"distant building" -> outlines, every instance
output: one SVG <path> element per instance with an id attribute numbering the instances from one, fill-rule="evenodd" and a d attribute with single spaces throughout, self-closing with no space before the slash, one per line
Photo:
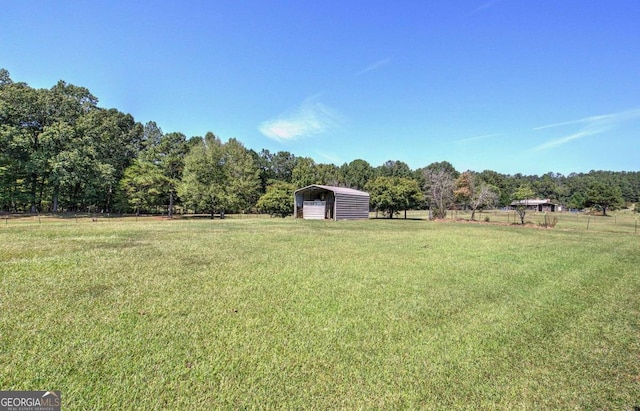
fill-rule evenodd
<path id="1" fill-rule="evenodd" d="M 296 190 L 294 194 L 294 215 L 296 218 L 313 219 L 331 219 L 335 220 L 356 219 L 369 219 L 369 205 L 370 197 L 369 193 L 349 188 L 341 187 L 318 185 L 311 185 L 306 187 Z"/>
<path id="2" fill-rule="evenodd" d="M 511 207 L 515 207 L 525 205 L 527 209 L 540 212 L 551 212 L 562 211 L 562 207 L 558 204 L 554 203 L 549 199 L 524 199 L 526 200 L 514 201 L 511 203 Z"/>

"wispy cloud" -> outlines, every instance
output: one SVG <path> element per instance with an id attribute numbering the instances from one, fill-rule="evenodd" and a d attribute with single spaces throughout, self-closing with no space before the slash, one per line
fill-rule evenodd
<path id="1" fill-rule="evenodd" d="M 274 118 L 263 122 L 258 128 L 261 133 L 270 138 L 277 141 L 289 141 L 324 133 L 338 126 L 340 121 L 338 115 L 332 110 L 318 101 L 317 96 L 313 96 L 306 99 L 297 107 Z"/>
<path id="2" fill-rule="evenodd" d="M 580 129 L 568 135 L 557 138 L 546 142 L 533 148 L 537 151 L 543 150 L 559 146 L 569 142 L 590 136 L 600 134 L 617 127 L 625 122 L 640 118 L 640 108 L 637 108 L 616 113 L 586 117 L 581 119 L 555 123 L 540 126 L 533 129 L 537 131 L 546 129 L 562 127 L 573 125 L 581 125 Z"/>
<path id="3" fill-rule="evenodd" d="M 466 15 L 466 17 L 469 17 L 488 9 L 503 1 L 504 0 L 490 0 L 483 3 L 483 4 L 476 8 Z"/>
<path id="4" fill-rule="evenodd" d="M 340 165 L 344 162 L 341 157 L 340 157 L 334 153 L 330 152 L 316 151 L 318 155 L 331 163 L 336 165 Z"/>
<path id="5" fill-rule="evenodd" d="M 355 74 L 355 76 L 359 76 L 364 74 L 378 69 L 390 63 L 391 62 L 391 58 L 387 58 L 375 62 L 366 67 Z"/>
<path id="6" fill-rule="evenodd" d="M 553 140 L 547 142 L 535 147 L 534 150 L 538 151 L 547 149 L 562 145 L 571 141 L 579 139 L 593 135 L 596 135 L 606 131 L 606 128 L 595 128 L 593 129 L 587 129 Z"/>
<path id="7" fill-rule="evenodd" d="M 502 134 L 498 133 L 494 134 L 491 134 L 483 135 L 467 138 L 462 139 L 454 141 L 456 143 L 464 143 L 479 140 L 488 139 L 490 138 L 502 136 Z"/>

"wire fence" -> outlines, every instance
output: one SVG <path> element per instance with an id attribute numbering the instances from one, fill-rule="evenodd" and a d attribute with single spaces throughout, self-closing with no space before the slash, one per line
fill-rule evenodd
<path id="1" fill-rule="evenodd" d="M 175 214 L 170 218 L 166 215 L 140 214 L 141 215 L 103 213 L 95 214 L 81 213 L 75 214 L 71 213 L 59 214 L 11 214 L 5 213 L 0 215 L 0 228 L 11 226 L 22 226 L 26 227 L 30 226 L 47 224 L 48 225 L 80 225 L 101 223 L 105 224 L 123 222 L 131 223 L 136 222 L 181 221 L 211 220 L 211 214 Z M 265 214 L 225 214 L 223 219 L 263 219 L 271 217 Z M 217 214 L 213 216 L 216 221 L 222 219 L 220 215 Z"/>
<path id="2" fill-rule="evenodd" d="M 611 213 L 607 216 L 568 212 L 538 212 L 528 211 L 525 216 L 525 224 L 541 227 L 597 232 L 640 234 L 640 217 L 639 213 L 623 212 Z M 98 214 L 6 214 L 0 214 L 0 230 L 4 227 L 25 227 L 45 224 L 49 225 L 53 224 L 64 225 L 105 224 L 121 222 L 131 223 L 135 222 L 182 221 L 211 220 L 211 214 L 177 214 L 169 218 L 165 215 L 137 215 L 111 214 L 102 213 Z M 514 210 L 490 210 L 475 212 L 474 221 L 481 223 L 507 225 L 520 225 L 520 218 Z M 445 219 L 440 221 L 471 221 L 471 211 L 449 210 Z M 266 214 L 226 214 L 223 218 L 232 220 L 265 219 L 271 218 Z M 430 220 L 429 210 L 407 210 L 406 218 L 414 220 Z M 393 217 L 401 219 L 406 217 L 404 211 Z M 220 215 L 216 214 L 214 220 L 221 220 Z M 369 217 L 375 218 L 376 214 L 372 212 Z M 377 218 L 385 218 L 380 212 Z"/>
<path id="3" fill-rule="evenodd" d="M 527 211 L 525 215 L 525 224 L 542 227 L 564 229 L 599 232 L 623 233 L 632 234 L 640 234 L 640 214 L 630 212 L 614 212 L 606 216 L 572 212 L 539 212 Z M 489 223 L 507 225 L 517 225 L 521 223 L 520 217 L 515 210 L 489 210 L 475 213 L 474 220 L 480 223 Z M 448 210 L 446 218 L 441 221 L 471 221 L 471 211 L 457 210 Z M 406 219 L 429 220 L 429 210 L 407 210 Z M 403 219 L 405 216 L 404 211 L 393 217 Z"/>

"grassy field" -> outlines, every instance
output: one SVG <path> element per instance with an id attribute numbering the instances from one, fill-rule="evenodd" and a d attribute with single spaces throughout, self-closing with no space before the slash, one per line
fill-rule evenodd
<path id="1" fill-rule="evenodd" d="M 567 212 L 548 213 L 540 212 L 526 212 L 525 223 L 532 225 L 544 225 L 546 216 L 547 225 L 554 220 L 559 229 L 567 229 L 581 231 L 587 231 L 632 234 L 640 234 L 640 214 L 634 213 L 629 210 L 612 212 L 606 216 Z M 515 211 L 490 210 L 482 212 L 476 212 L 475 221 L 499 224 L 520 224 L 520 219 Z M 445 220 L 470 220 L 471 211 L 449 211 Z M 420 219 L 428 219 L 428 211 L 422 210 L 412 210 L 407 212 L 407 218 Z M 404 214 L 400 213 L 399 218 L 404 218 Z"/>
<path id="2" fill-rule="evenodd" d="M 113 220 L 3 220 L 0 233 L 0 390 L 62 390 L 63 409 L 337 409 L 632 409 L 640 404 L 640 235 L 557 226 L 549 230 L 513 226 L 394 220 L 342 222 L 238 218 L 215 220 L 112 219 Z"/>

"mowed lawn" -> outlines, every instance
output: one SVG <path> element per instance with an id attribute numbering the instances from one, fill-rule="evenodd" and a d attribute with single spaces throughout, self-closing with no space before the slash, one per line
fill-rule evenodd
<path id="1" fill-rule="evenodd" d="M 640 235 L 475 224 L 393 220 L 346 222 L 232 218 L 225 220 L 104 221 L 80 224 L 69 221 L 0 226 L 0 390 L 61 390 L 63 409 L 401 409 L 632 409 L 640 404 Z"/>

